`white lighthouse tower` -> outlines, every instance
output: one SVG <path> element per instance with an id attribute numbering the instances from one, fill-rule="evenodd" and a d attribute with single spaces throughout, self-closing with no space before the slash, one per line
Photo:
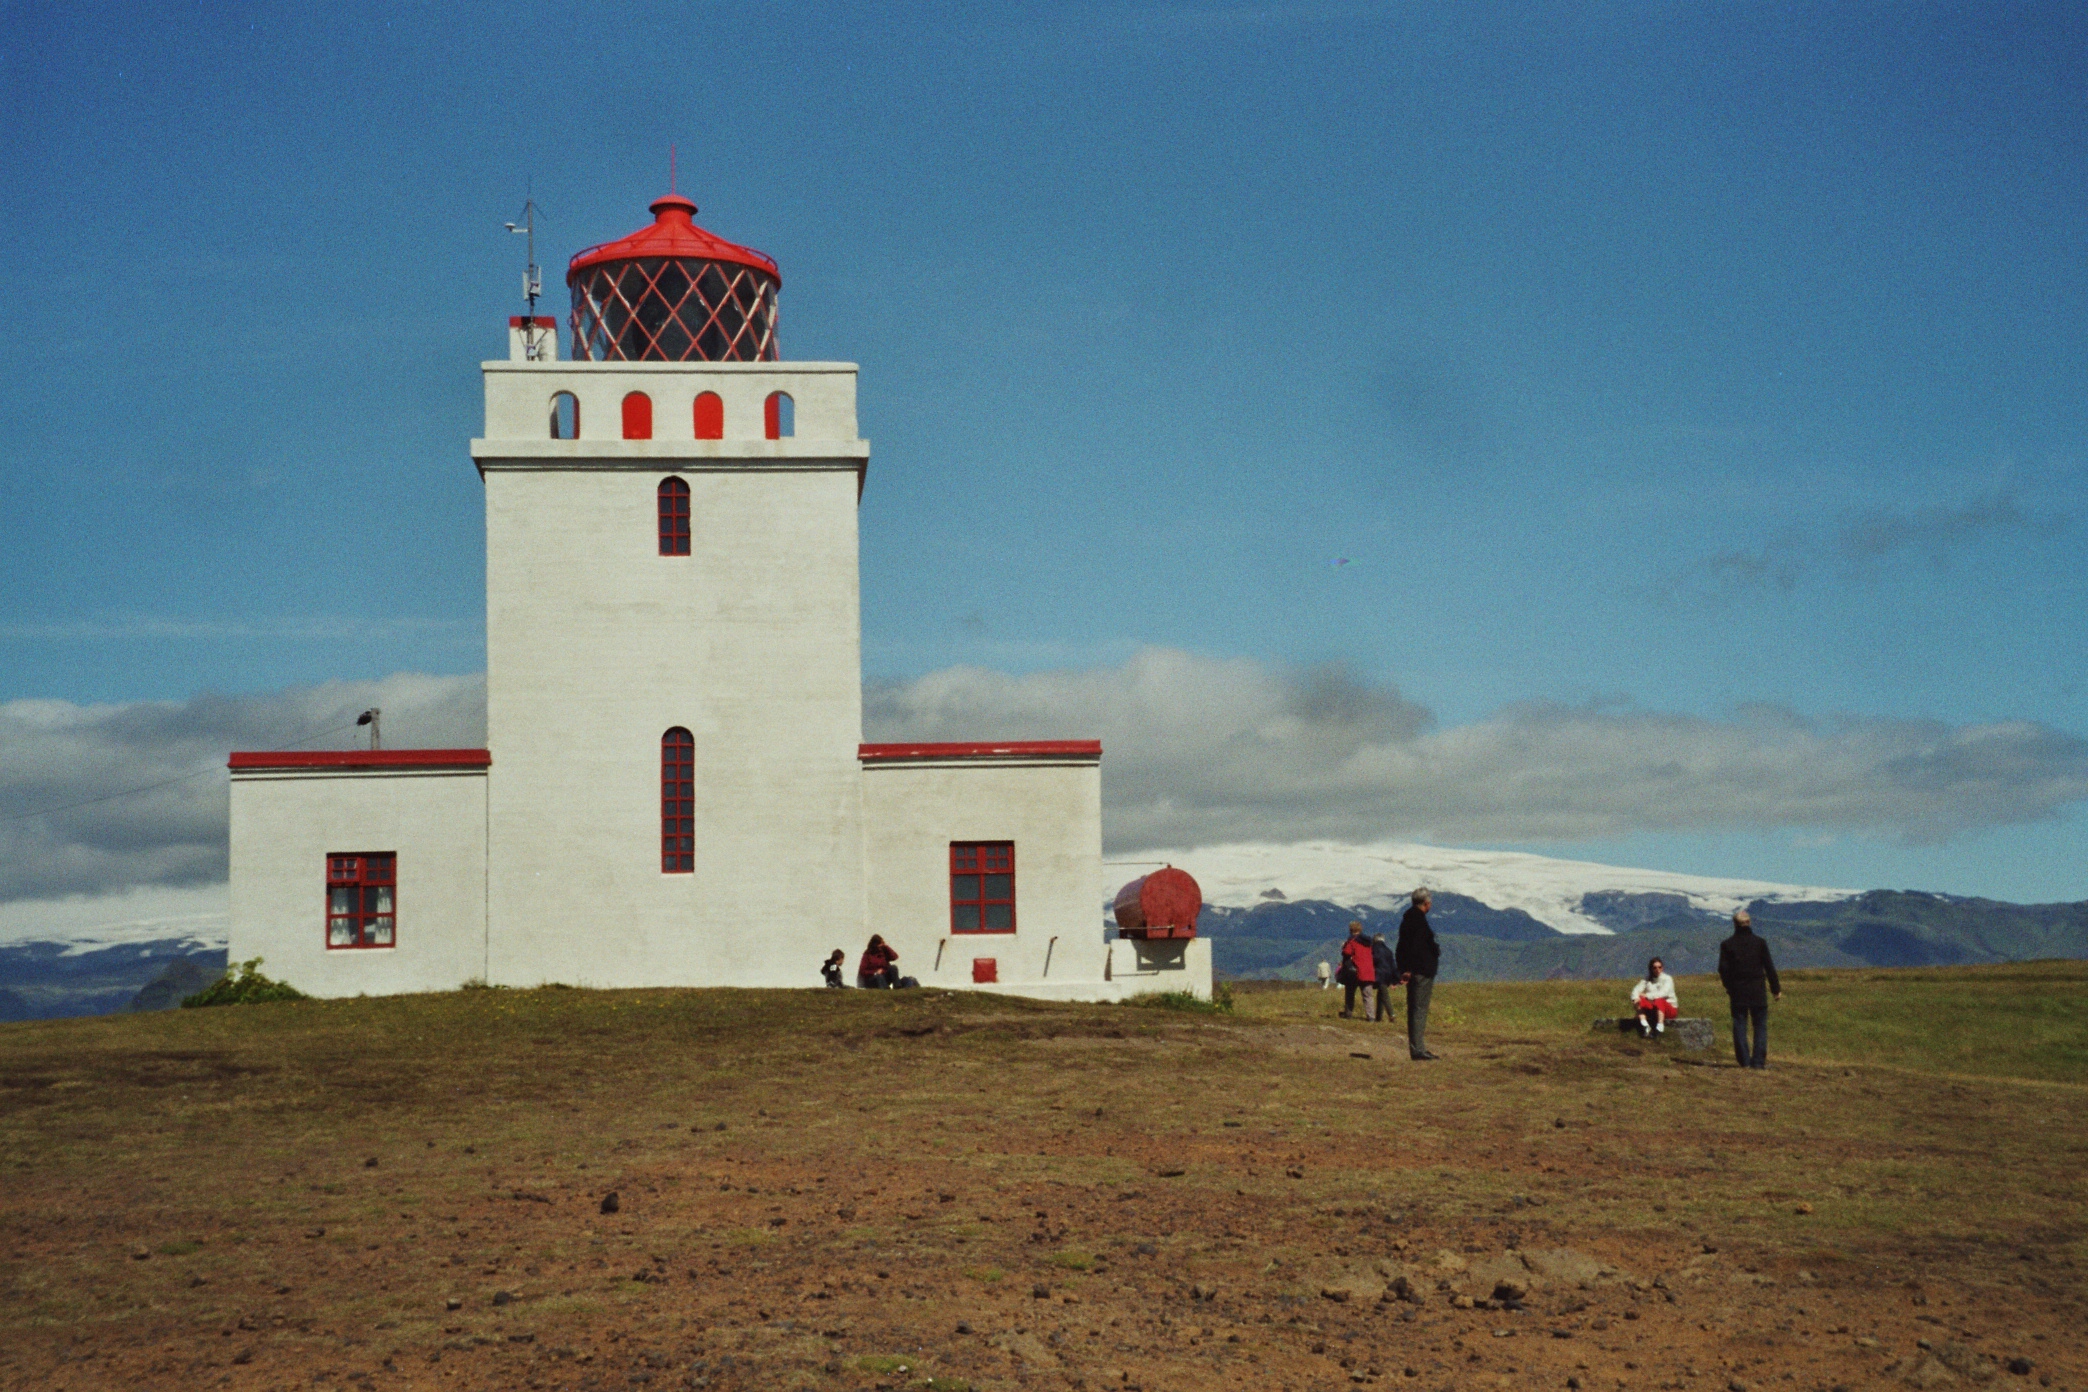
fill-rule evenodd
<path id="1" fill-rule="evenodd" d="M 779 359 L 777 264 L 696 226 L 694 202 L 672 193 L 651 203 L 652 224 L 571 259 L 567 359 L 551 318 L 511 319 L 508 359 L 484 363 L 485 431 L 469 448 L 485 488 L 487 749 L 240 753 L 232 756 L 232 957 L 264 956 L 271 973 L 325 996 L 450 988 L 471 977 L 497 984 L 806 986 L 835 946 L 855 964 L 872 931 L 898 951 L 898 973 L 932 984 L 1077 998 L 1211 988 L 1206 941 L 1103 941 L 1099 742 L 1079 740 L 883 745 L 862 743 L 857 509 L 870 454 L 857 426 L 855 364 Z"/>
<path id="2" fill-rule="evenodd" d="M 531 982 L 571 976 L 577 946 L 592 945 L 586 978 L 604 985 L 797 983 L 839 938 L 853 951 L 864 921 L 857 504 L 870 449 L 857 433 L 855 364 L 778 362 L 776 264 L 694 226 L 692 201 L 671 194 L 652 203 L 652 225 L 572 259 L 572 361 L 509 360 L 485 365 L 486 433 L 470 446 L 486 495 L 488 741 L 497 758 L 490 788 L 488 854 L 489 980 Z"/>

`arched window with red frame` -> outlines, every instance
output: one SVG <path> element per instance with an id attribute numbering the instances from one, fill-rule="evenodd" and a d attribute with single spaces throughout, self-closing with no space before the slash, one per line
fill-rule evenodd
<path id="1" fill-rule="evenodd" d="M 717 440 L 723 438 L 724 413 L 722 399 L 714 392 L 703 392 L 695 397 L 693 405 L 693 437 L 700 440 Z"/>
<path id="2" fill-rule="evenodd" d="M 692 733 L 683 727 L 674 727 L 664 732 L 661 742 L 661 870 L 669 874 L 693 872 L 693 853 L 694 801 L 693 797 L 694 743 Z"/>
<path id="3" fill-rule="evenodd" d="M 642 392 L 631 392 L 624 397 L 622 403 L 623 439 L 644 440 L 651 439 L 653 434 L 653 414 L 651 397 Z"/>
<path id="4" fill-rule="evenodd" d="M 659 554 L 666 556 L 685 556 L 690 554 L 690 489 L 685 481 L 677 477 L 667 477 L 658 485 L 657 494 Z"/>
<path id="5" fill-rule="evenodd" d="M 792 437 L 794 433 L 794 401 L 788 393 L 778 391 L 770 394 L 766 399 L 764 407 L 765 437 L 772 440 Z"/>

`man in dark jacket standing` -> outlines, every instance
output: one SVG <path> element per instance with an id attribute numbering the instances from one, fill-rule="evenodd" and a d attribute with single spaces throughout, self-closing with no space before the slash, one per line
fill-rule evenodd
<path id="1" fill-rule="evenodd" d="M 1434 1060 L 1440 1057 L 1428 1049 L 1425 1037 L 1429 1005 L 1440 956 L 1438 943 L 1426 916 L 1432 900 L 1427 888 L 1414 891 L 1411 906 L 1401 919 L 1396 950 L 1397 965 L 1405 977 L 1410 1057 L 1415 1060 Z"/>
<path id="2" fill-rule="evenodd" d="M 1780 980 L 1766 942 L 1752 932 L 1750 915 L 1744 909 L 1733 916 L 1734 934 L 1721 943 L 1718 972 L 1729 997 L 1735 1055 L 1739 1067 L 1767 1069 L 1767 1020 L 1769 999 L 1781 997 Z M 1753 1035 L 1751 1050 L 1747 1033 L 1751 1022 Z"/>
<path id="3" fill-rule="evenodd" d="M 1376 978 L 1378 985 L 1376 1008 L 1372 1018 L 1373 1022 L 1386 1022 L 1394 1020 L 1395 1013 L 1390 1001 L 1390 987 L 1400 976 L 1394 952 L 1382 932 L 1371 935 L 1371 945 Z"/>

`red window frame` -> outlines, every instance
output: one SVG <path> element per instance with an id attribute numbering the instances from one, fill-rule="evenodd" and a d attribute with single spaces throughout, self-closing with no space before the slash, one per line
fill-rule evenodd
<path id="1" fill-rule="evenodd" d="M 684 727 L 672 727 L 661 738 L 661 871 L 668 874 L 693 873 L 693 811 L 694 743 L 692 734 Z"/>
<path id="2" fill-rule="evenodd" d="M 396 946 L 396 852 L 364 853 L 329 853 L 326 857 L 326 945 L 329 950 L 389 949 Z"/>
<path id="3" fill-rule="evenodd" d="M 770 394 L 764 401 L 764 420 L 765 438 L 773 440 L 794 436 L 794 402 L 788 393 L 778 391 Z M 790 418 L 787 422 L 784 418 L 787 407 Z"/>
<path id="4" fill-rule="evenodd" d="M 653 435 L 653 412 L 651 398 L 646 393 L 633 391 L 622 399 L 622 420 L 623 438 L 633 440 L 650 440 Z"/>
<path id="5" fill-rule="evenodd" d="M 667 556 L 685 556 L 690 554 L 690 489 L 685 481 L 677 477 L 662 479 L 657 491 L 659 555 Z"/>
<path id="6" fill-rule="evenodd" d="M 951 933 L 956 934 L 1005 934 L 1016 932 L 1015 889 L 1015 844 L 1011 841 L 950 843 Z"/>
<path id="7" fill-rule="evenodd" d="M 700 440 L 716 440 L 723 438 L 723 404 L 719 394 L 704 391 L 696 396 L 693 403 L 693 437 Z"/>

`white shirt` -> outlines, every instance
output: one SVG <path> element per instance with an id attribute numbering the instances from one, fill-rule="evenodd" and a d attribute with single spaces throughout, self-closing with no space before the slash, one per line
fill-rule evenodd
<path id="1" fill-rule="evenodd" d="M 1673 980 L 1664 970 L 1657 979 L 1649 980 L 1642 978 L 1635 984 L 1630 997 L 1634 1004 L 1657 1000 L 1663 1000 L 1680 1008 Z"/>

